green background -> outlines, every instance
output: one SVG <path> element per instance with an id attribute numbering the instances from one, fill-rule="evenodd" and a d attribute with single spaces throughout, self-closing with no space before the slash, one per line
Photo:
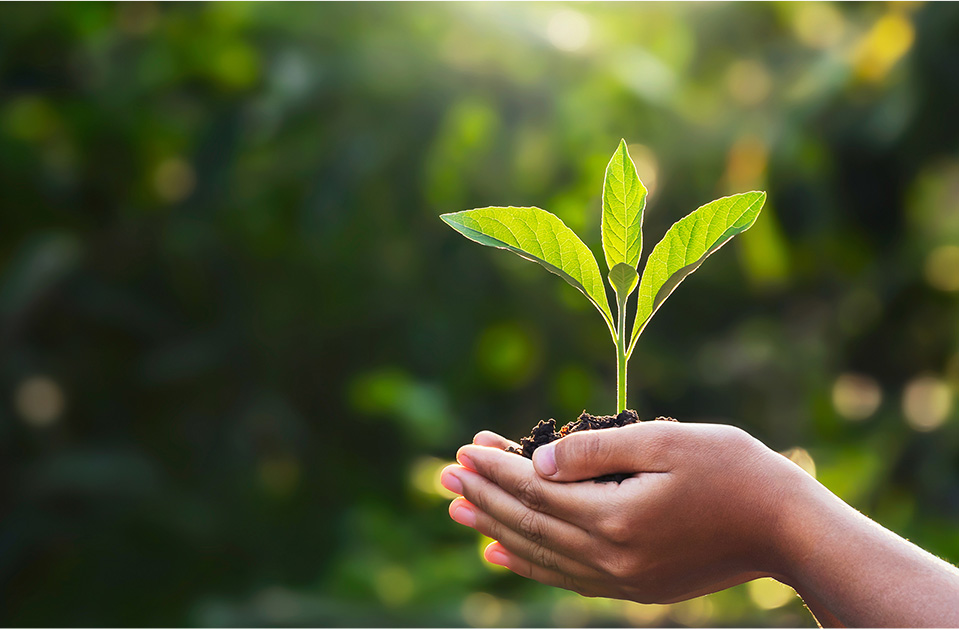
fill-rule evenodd
<path id="1" fill-rule="evenodd" d="M 614 410 L 615 354 L 602 320 L 580 294 L 534 264 L 468 242 L 437 219 L 440 213 L 497 204 L 536 205 L 556 213 L 598 254 L 603 169 L 623 137 L 649 190 L 644 252 L 681 216 L 717 196 L 755 188 L 770 191 L 757 225 L 714 256 L 671 297 L 645 331 L 630 364 L 630 402 L 642 415 L 736 424 L 812 469 L 829 488 L 879 522 L 949 560 L 959 561 L 959 10 L 957 4 L 797 4 L 329 4 L 85 4 L 3 5 L 0 20 L 0 623 L 32 625 L 812 625 L 797 599 L 765 581 L 667 608 L 579 598 L 483 564 L 478 535 L 449 521 L 436 473 L 481 428 L 519 438 L 539 419 Z"/>

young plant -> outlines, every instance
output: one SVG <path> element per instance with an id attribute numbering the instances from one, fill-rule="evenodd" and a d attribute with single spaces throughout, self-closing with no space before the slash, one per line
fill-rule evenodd
<path id="1" fill-rule="evenodd" d="M 617 362 L 617 414 L 626 408 L 627 363 L 643 330 L 665 300 L 685 278 L 699 267 L 706 258 L 735 236 L 753 225 L 765 201 L 766 192 L 753 191 L 720 198 L 702 206 L 674 224 L 649 255 L 640 282 L 637 268 L 642 250 L 642 224 L 647 192 L 629 155 L 626 143 L 622 140 L 606 168 L 603 193 L 602 240 L 609 281 L 616 297 L 617 317 L 612 316 L 599 267 L 590 249 L 557 216 L 536 207 L 489 207 L 444 214 L 440 218 L 467 238 L 484 245 L 509 250 L 524 258 L 538 263 L 579 290 L 593 303 L 605 320 L 616 348 Z M 639 284 L 635 316 L 630 332 L 626 330 L 626 302 Z"/>

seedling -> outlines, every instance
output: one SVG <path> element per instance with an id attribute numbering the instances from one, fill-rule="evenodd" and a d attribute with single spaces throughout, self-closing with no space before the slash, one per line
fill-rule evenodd
<path id="1" fill-rule="evenodd" d="M 615 294 L 617 316 L 613 318 L 598 264 L 591 251 L 575 233 L 553 214 L 536 207 L 489 207 L 444 214 L 440 218 L 467 238 L 484 245 L 509 250 L 524 258 L 538 263 L 582 292 L 600 312 L 610 331 L 617 357 L 617 413 L 626 410 L 627 380 L 627 363 L 640 336 L 653 316 L 673 290 L 708 257 L 732 238 L 754 224 L 766 199 L 766 192 L 753 191 L 720 198 L 704 205 L 672 225 L 649 255 L 640 282 L 637 270 L 642 250 L 642 224 L 647 192 L 629 155 L 625 141 L 621 140 L 606 169 L 602 201 L 602 244 L 608 272 L 607 279 Z M 628 334 L 626 328 L 627 301 L 639 285 L 634 321 Z"/>

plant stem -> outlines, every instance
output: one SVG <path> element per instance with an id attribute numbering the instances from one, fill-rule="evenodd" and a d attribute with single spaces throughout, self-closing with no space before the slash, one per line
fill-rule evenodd
<path id="1" fill-rule="evenodd" d="M 617 358 L 617 415 L 626 409 L 627 389 L 627 364 L 625 330 L 626 308 L 626 299 L 617 300 L 618 310 Z"/>

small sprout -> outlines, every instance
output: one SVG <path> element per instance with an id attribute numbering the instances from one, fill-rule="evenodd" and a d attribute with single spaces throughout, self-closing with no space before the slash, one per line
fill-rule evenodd
<path id="1" fill-rule="evenodd" d="M 627 363 L 646 325 L 672 291 L 708 257 L 732 238 L 754 224 L 766 199 L 766 192 L 753 191 L 720 198 L 702 206 L 674 224 L 650 253 L 640 281 L 637 267 L 642 253 L 642 223 L 647 191 L 639 177 L 623 139 L 607 165 L 603 193 L 602 239 L 609 283 L 616 296 L 617 317 L 613 318 L 598 263 L 590 250 L 575 233 L 553 214 L 535 207 L 490 207 L 443 214 L 440 218 L 464 236 L 481 244 L 509 250 L 526 259 L 537 262 L 581 291 L 599 311 L 609 328 L 617 353 L 617 413 L 625 411 Z M 628 334 L 626 328 L 627 301 L 639 286 L 635 318 Z"/>

